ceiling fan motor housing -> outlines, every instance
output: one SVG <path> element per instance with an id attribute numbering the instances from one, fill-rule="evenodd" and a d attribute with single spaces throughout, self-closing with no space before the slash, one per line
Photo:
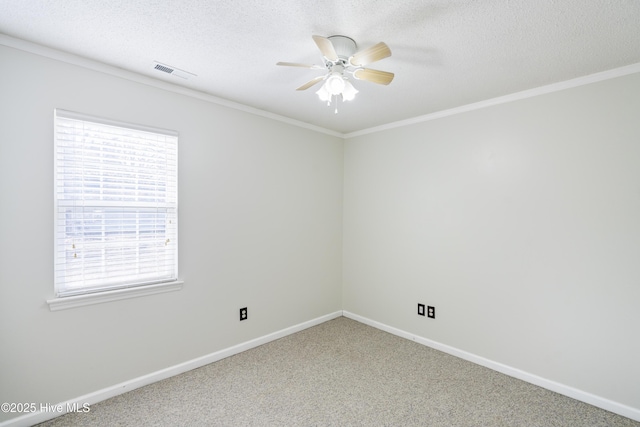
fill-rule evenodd
<path id="1" fill-rule="evenodd" d="M 348 60 L 352 55 L 356 53 L 357 47 L 356 42 L 352 39 L 348 37 L 340 35 L 329 36 L 328 38 L 333 45 L 336 53 L 341 61 L 346 64 Z"/>

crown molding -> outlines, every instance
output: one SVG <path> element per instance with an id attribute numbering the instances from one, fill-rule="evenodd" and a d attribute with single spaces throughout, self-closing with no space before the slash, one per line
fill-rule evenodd
<path id="1" fill-rule="evenodd" d="M 0 33 L 0 44 L 9 47 L 81 67 L 132 81 L 194 98 L 266 118 L 336 137 L 343 138 L 343 134 L 335 131 L 317 126 L 239 103 L 222 98 L 200 91 L 191 89 L 126 70 L 97 61 L 13 37 Z"/>
<path id="2" fill-rule="evenodd" d="M 392 129 L 429 121 L 471 111 L 524 99 L 577 87 L 632 74 L 640 73 L 640 63 L 633 64 L 573 79 L 518 92 L 482 101 L 457 107 L 391 123 L 345 134 L 343 134 L 343 138 L 347 139 Z"/>
<path id="3" fill-rule="evenodd" d="M 16 38 L 11 37 L 0 33 L 0 45 L 17 49 L 111 75 L 202 100 L 251 114 L 271 119 L 292 125 L 343 139 L 347 139 L 411 125 L 502 104 L 577 87 L 624 76 L 640 72 L 640 63 L 633 64 L 572 79 L 514 93 L 453 108 L 348 133 L 342 133 L 252 107 L 199 91 L 156 79 L 83 57 Z"/>

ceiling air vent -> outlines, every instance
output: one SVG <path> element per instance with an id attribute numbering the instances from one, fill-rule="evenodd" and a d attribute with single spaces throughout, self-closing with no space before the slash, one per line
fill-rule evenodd
<path id="1" fill-rule="evenodd" d="M 191 73 L 165 64 L 160 63 L 156 61 L 153 64 L 153 69 L 161 72 L 185 79 L 189 79 L 191 77 L 196 77 L 196 74 Z"/>
<path id="2" fill-rule="evenodd" d="M 158 64 L 156 64 L 154 68 L 157 70 L 165 72 L 170 74 L 174 72 L 174 69 Z"/>

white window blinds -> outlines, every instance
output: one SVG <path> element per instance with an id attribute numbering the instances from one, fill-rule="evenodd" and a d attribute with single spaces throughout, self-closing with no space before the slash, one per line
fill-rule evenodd
<path id="1" fill-rule="evenodd" d="M 177 280 L 177 148 L 178 136 L 176 132 L 120 123 L 57 109 L 55 114 L 55 288 L 57 297 Z"/>

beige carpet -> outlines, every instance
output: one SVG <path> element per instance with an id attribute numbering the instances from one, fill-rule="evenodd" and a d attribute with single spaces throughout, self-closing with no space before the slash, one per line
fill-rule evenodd
<path id="1" fill-rule="evenodd" d="M 638 422 L 608 412 L 387 333 L 341 316 L 336 319 L 209 365 L 92 405 L 89 413 L 68 414 L 42 424 L 42 426 L 427 426 L 431 427 L 474 426 L 577 426 L 640 426 Z"/>

